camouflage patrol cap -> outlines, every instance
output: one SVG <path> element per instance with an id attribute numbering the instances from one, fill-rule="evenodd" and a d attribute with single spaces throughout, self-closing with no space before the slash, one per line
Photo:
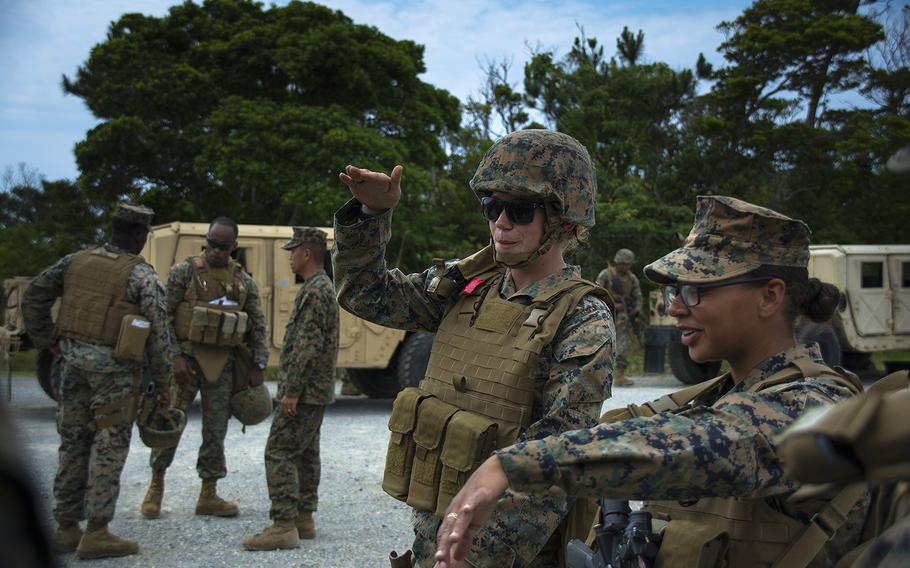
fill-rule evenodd
<path id="1" fill-rule="evenodd" d="M 614 257 L 614 264 L 634 264 L 635 260 L 635 255 L 631 250 L 626 248 L 622 248 L 617 251 Z"/>
<path id="2" fill-rule="evenodd" d="M 655 282 L 663 284 L 675 282 L 702 283 L 721 281 L 745 274 L 763 265 L 808 267 L 810 228 L 802 221 L 790 218 L 771 210 L 734 198 L 722 196 L 699 196 L 693 226 L 682 247 L 647 265 L 644 269 L 645 276 Z"/>
<path id="3" fill-rule="evenodd" d="M 562 220 L 585 227 L 593 226 L 595 221 L 595 209 L 596 187 L 595 168 L 587 150 L 575 139 L 563 133 L 540 129 L 529 129 L 513 132 L 499 139 L 487 150 L 470 183 L 472 190 L 480 197 L 495 192 L 507 193 L 522 197 L 557 202 L 559 206 L 559 216 Z"/>
<path id="4" fill-rule="evenodd" d="M 293 235 L 292 239 L 283 244 L 282 248 L 286 250 L 290 250 L 306 243 L 326 246 L 327 240 L 327 232 L 314 227 L 307 227 L 295 226 L 293 229 Z"/>
<path id="5" fill-rule="evenodd" d="M 113 217 L 127 222 L 148 227 L 151 227 L 151 221 L 154 215 L 154 211 L 147 207 L 140 205 L 134 205 L 122 202 L 117 204 Z"/>

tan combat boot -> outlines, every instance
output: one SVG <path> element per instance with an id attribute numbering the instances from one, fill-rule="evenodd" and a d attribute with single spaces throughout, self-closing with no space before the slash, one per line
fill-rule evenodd
<path id="1" fill-rule="evenodd" d="M 161 504 L 163 496 L 165 470 L 153 470 L 151 480 L 147 492 L 141 505 L 141 512 L 142 516 L 148 519 L 155 519 L 160 516 Z"/>
<path id="2" fill-rule="evenodd" d="M 293 520 L 275 520 L 273 523 L 254 536 L 248 538 L 243 541 L 243 546 L 248 550 L 261 551 L 281 549 L 290 549 L 299 548 L 299 541 L 297 528 Z"/>
<path id="3" fill-rule="evenodd" d="M 69 553 L 76 551 L 78 545 L 83 535 L 83 533 L 77 522 L 74 524 L 63 524 L 59 525 L 54 535 L 53 545 L 56 552 L 60 554 Z"/>
<path id="4" fill-rule="evenodd" d="M 632 380 L 627 378 L 625 375 L 624 369 L 615 369 L 614 373 L 614 377 L 613 386 L 629 386 L 635 384 Z"/>
<path id="5" fill-rule="evenodd" d="M 217 495 L 216 490 L 217 479 L 203 479 L 201 490 L 196 506 L 195 515 L 203 515 L 225 517 L 232 517 L 238 515 L 239 510 L 236 504 L 232 502 L 224 500 Z"/>
<path id="6" fill-rule="evenodd" d="M 316 534 L 315 525 L 311 511 L 302 511 L 298 511 L 298 516 L 296 520 L 296 526 L 300 539 L 314 539 Z"/>
<path id="7" fill-rule="evenodd" d="M 139 548 L 137 541 L 123 539 L 108 532 L 106 524 L 95 526 L 90 522 L 85 533 L 82 537 L 76 550 L 79 559 L 94 559 L 110 557 L 118 557 L 136 554 Z"/>

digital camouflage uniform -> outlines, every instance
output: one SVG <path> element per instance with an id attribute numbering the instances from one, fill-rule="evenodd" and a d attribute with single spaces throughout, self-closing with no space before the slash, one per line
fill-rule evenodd
<path id="1" fill-rule="evenodd" d="M 797 483 L 785 474 L 773 437 L 799 417 L 810 406 L 831 405 L 852 395 L 851 390 L 826 377 L 806 377 L 753 393 L 745 390 L 799 359 L 823 362 L 818 347 L 814 345 L 795 346 L 762 362 L 735 384 L 730 376 L 716 401 L 676 414 L 666 412 L 647 417 L 639 417 L 515 445 L 497 452 L 511 487 L 521 491 L 547 491 L 555 485 L 574 495 L 621 499 L 682 501 L 692 503 L 708 497 L 766 500 L 779 511 L 806 524 L 822 502 L 810 501 L 795 506 L 785 500 L 797 487 Z M 807 267 L 808 258 L 808 228 L 803 223 L 739 200 L 720 196 L 699 198 L 695 222 L 684 246 L 645 267 L 645 275 L 658 283 L 719 281 L 744 274 L 764 264 Z M 825 548 L 825 566 L 858 542 L 868 498 L 863 499 L 851 510 L 846 523 Z"/>
<path id="2" fill-rule="evenodd" d="M 642 293 L 638 279 L 631 271 L 625 274 L 620 274 L 611 266 L 601 271 L 596 278 L 596 283 L 610 291 L 616 306 L 615 324 L 616 328 L 616 368 L 622 370 L 626 369 L 628 362 L 627 356 L 630 350 L 635 332 L 632 317 L 640 317 L 643 303 Z"/>
<path id="3" fill-rule="evenodd" d="M 334 367 L 337 354 L 339 317 L 334 286 L 325 271 L 321 270 L 305 280 L 295 298 L 294 307 L 287 324 L 280 360 L 277 399 L 287 396 L 298 398 L 296 415 L 274 414 L 265 453 L 267 483 L 272 504 L 270 514 L 272 520 L 285 520 L 297 518 L 299 511 L 317 511 L 318 497 L 317 489 L 320 477 L 320 429 L 326 406 L 334 401 Z M 283 247 L 301 245 L 309 236 L 295 227 L 295 238 Z M 319 231 L 322 236 L 322 246 L 325 246 L 325 232 Z"/>
<path id="4" fill-rule="evenodd" d="M 235 349 L 231 348 L 227 361 L 216 382 L 207 381 L 200 366 L 193 355 L 193 343 L 187 340 L 179 342 L 180 352 L 187 358 L 196 375 L 184 385 L 175 384 L 174 407 L 185 411 L 196 397 L 197 392 L 201 394 L 202 420 L 202 440 L 197 461 L 197 473 L 202 480 L 220 479 L 226 476 L 224 442 L 230 417 L 230 400 L 234 386 Z M 252 277 L 240 268 L 238 268 L 247 291 L 245 304 L 238 308 L 248 314 L 249 328 L 246 337 L 246 344 L 250 349 L 254 363 L 264 367 L 268 362 L 267 325 L 262 311 L 258 289 Z M 173 266 L 169 272 L 166 287 L 166 308 L 172 328 L 178 305 L 184 301 L 189 286 L 194 285 L 194 268 L 190 258 Z M 168 449 L 156 449 L 151 452 L 150 463 L 153 470 L 164 470 L 170 466 L 177 451 L 176 447 Z"/>
<path id="5" fill-rule="evenodd" d="M 129 395 L 140 370 L 140 363 L 113 357 L 113 348 L 63 336 L 58 343 L 64 361 L 56 416 L 58 433 L 61 437 L 58 468 L 54 483 L 54 517 L 61 526 L 71 525 L 85 519 L 96 525 L 106 524 L 113 518 L 120 485 L 120 475 L 128 453 L 133 423 L 125 422 L 95 431 L 90 427 L 96 409 Z M 138 312 L 152 324 L 145 350 L 157 388 L 167 388 L 175 346 L 165 307 L 165 293 L 157 274 L 149 264 L 140 261 L 129 273 L 125 298 L 138 307 Z M 38 349 L 51 347 L 55 341 L 54 325 L 51 318 L 51 306 L 63 293 L 67 270 L 75 256 L 89 253 L 84 251 L 66 256 L 36 277 L 25 292 L 22 304 L 23 315 L 30 337 Z M 130 254 L 110 244 L 102 246 L 111 253 Z"/>
<path id="6" fill-rule="evenodd" d="M 336 213 L 334 262 L 341 306 L 358 316 L 381 325 L 408 330 L 434 332 L 458 298 L 442 301 L 427 293 L 427 287 L 436 273 L 436 268 L 409 275 L 385 267 L 385 252 L 391 233 L 392 211 L 364 220 L 358 219 L 360 204 L 353 200 Z M 569 430 L 590 427 L 596 423 L 602 402 L 609 394 L 609 378 L 612 372 L 614 331 L 612 315 L 603 301 L 588 294 L 563 321 L 552 343 L 545 348 L 539 359 L 531 423 L 518 439 L 531 440 Z M 469 558 L 474 565 L 483 567 L 506 566 L 520 566 L 556 566 L 556 551 L 551 549 L 538 556 L 573 502 L 560 488 L 535 495 L 509 492 L 502 498 L 515 506 L 512 513 L 498 513 L 475 539 Z M 500 296 L 514 302 L 525 303 L 581 272 L 577 266 L 569 266 L 521 290 L 515 290 L 507 268 Z M 414 552 L 421 565 L 431 565 L 439 520 L 430 513 L 415 510 L 413 519 L 415 532 Z M 592 353 L 590 355 L 576 356 L 576 352 Z"/>

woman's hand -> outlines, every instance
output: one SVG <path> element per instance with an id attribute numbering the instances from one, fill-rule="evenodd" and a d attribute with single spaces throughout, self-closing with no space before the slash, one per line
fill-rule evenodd
<path id="1" fill-rule="evenodd" d="M 363 212 L 370 215 L 377 215 L 397 205 L 401 196 L 401 181 L 403 168 L 400 164 L 394 167 L 390 176 L 382 173 L 347 165 L 344 172 L 339 174 L 339 179 L 348 187 L 352 194 L 362 205 Z"/>

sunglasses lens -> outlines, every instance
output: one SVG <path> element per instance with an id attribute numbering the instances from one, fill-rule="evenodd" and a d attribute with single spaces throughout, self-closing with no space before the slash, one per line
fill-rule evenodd
<path id="1" fill-rule="evenodd" d="M 230 249 L 232 245 L 231 243 L 225 243 L 208 239 L 206 239 L 208 245 L 213 248 L 224 251 Z"/>
<path id="2" fill-rule="evenodd" d="M 490 221 L 496 221 L 504 210 L 512 223 L 524 225 L 532 222 L 534 217 L 535 204 L 523 201 L 503 201 L 490 197 L 485 197 L 481 199 L 485 218 Z"/>
<path id="3" fill-rule="evenodd" d="M 503 209 L 503 202 L 489 197 L 485 197 L 481 199 L 484 217 L 490 221 L 496 221 L 499 217 Z"/>

